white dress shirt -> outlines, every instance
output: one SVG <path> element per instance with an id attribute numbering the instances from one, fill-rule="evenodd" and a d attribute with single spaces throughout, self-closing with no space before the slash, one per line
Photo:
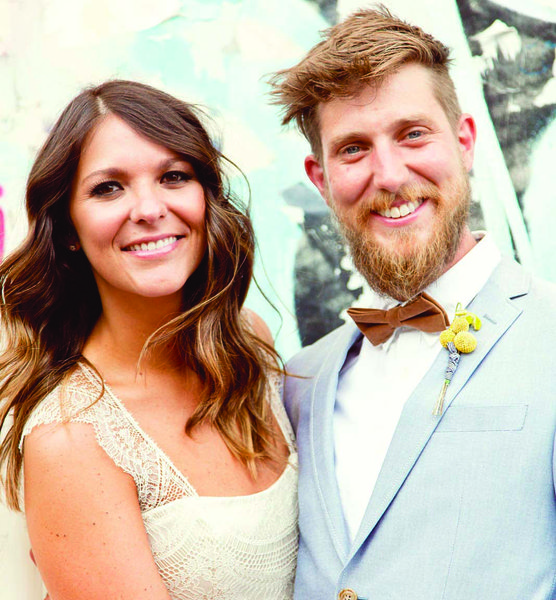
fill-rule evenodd
<path id="1" fill-rule="evenodd" d="M 407 327 L 401 327 L 384 343 L 375 347 L 365 338 L 351 349 L 340 372 L 333 420 L 336 475 L 348 530 L 352 541 L 358 530 L 405 402 L 428 370 L 442 348 L 438 340 L 438 333 L 426 333 Z M 436 281 L 424 290 L 444 307 L 451 322 L 458 302 L 465 308 L 483 287 L 500 260 L 500 254 L 490 235 L 476 232 L 475 237 L 480 241 L 466 255 Z M 368 290 L 365 296 L 365 306 L 386 310 L 396 306 L 399 302 Z M 432 412 L 436 398 L 430 398 Z"/>

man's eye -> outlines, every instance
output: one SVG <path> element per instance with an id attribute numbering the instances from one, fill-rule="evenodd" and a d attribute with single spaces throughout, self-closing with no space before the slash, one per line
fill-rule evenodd
<path id="1" fill-rule="evenodd" d="M 346 154 L 350 154 L 352 155 L 357 153 L 361 151 L 361 147 L 356 145 L 351 145 L 346 148 L 345 151 Z"/>
<path id="2" fill-rule="evenodd" d="M 412 130 L 414 131 L 410 131 L 407 135 L 407 138 L 411 140 L 419 139 L 423 134 L 423 132 L 419 130 Z"/>
<path id="3" fill-rule="evenodd" d="M 121 185 L 115 181 L 107 181 L 96 185 L 91 191 L 91 196 L 108 196 L 117 192 L 118 191 L 123 189 Z"/>
<path id="4" fill-rule="evenodd" d="M 161 183 L 179 183 L 189 181 L 192 177 L 191 175 L 182 171 L 169 171 L 164 174 L 161 179 Z"/>

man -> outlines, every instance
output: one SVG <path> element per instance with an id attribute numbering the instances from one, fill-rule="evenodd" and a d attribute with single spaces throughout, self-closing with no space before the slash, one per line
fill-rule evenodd
<path id="1" fill-rule="evenodd" d="M 292 375 L 285 382 L 285 402 L 297 434 L 300 462 L 300 545 L 295 599 L 386 600 L 556 600 L 556 507 L 555 488 L 556 372 L 553 361 L 556 303 L 555 287 L 531 278 L 517 263 L 501 257 L 491 238 L 471 234 L 467 224 L 470 192 L 468 176 L 473 160 L 475 125 L 471 116 L 461 113 L 448 69 L 448 50 L 432 37 L 381 9 L 360 11 L 330 30 L 297 66 L 277 74 L 273 80 L 275 100 L 285 108 L 284 124 L 294 119 L 311 144 L 312 154 L 305 160 L 306 173 L 331 208 L 348 243 L 355 265 L 372 288 L 374 314 L 351 313 L 360 324 L 351 321 L 301 352 L 287 366 Z M 477 343 L 476 349 L 439 345 L 439 335 L 459 310 Z"/>

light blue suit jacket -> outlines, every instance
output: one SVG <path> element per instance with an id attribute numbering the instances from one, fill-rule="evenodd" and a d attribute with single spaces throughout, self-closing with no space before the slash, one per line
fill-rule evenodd
<path id="1" fill-rule="evenodd" d="M 350 588 L 365 600 L 556 600 L 556 447 L 556 287 L 531 278 L 517 263 L 504 259 L 469 308 L 481 317 L 484 327 L 477 333 L 478 347 L 473 353 L 463 356 L 447 393 L 444 414 L 439 418 L 431 414 L 443 381 L 448 355 L 442 351 L 405 405 L 357 535 L 350 544 L 335 476 L 332 423 L 338 374 L 347 352 L 361 333 L 349 322 L 295 356 L 287 366 L 290 372 L 307 378 L 286 377 L 285 403 L 296 432 L 300 462 L 300 545 L 295 593 L 296 600 L 334 600 L 342 588 Z M 358 468 L 364 480 L 366 457 L 361 455 Z M 373 390 L 369 380 L 370 393 L 387 395 L 387 390 Z"/>

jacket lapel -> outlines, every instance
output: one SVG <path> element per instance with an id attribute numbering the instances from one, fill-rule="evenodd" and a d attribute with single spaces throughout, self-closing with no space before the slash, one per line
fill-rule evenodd
<path id="1" fill-rule="evenodd" d="M 441 351 L 437 358 L 406 403 L 395 431 L 361 525 L 355 538 L 348 560 L 353 557 L 372 531 L 403 484 L 442 418 L 431 415 L 443 382 L 447 361 L 447 353 Z M 513 261 L 503 260 L 485 286 L 468 307 L 481 318 L 483 325 L 477 335 L 478 345 L 473 353 L 462 356 L 457 370 L 447 391 L 444 406 L 444 414 L 478 366 L 522 311 L 513 304 L 510 299 L 527 293 L 530 277 Z"/>
<path id="2" fill-rule="evenodd" d="M 340 495 L 335 472 L 333 418 L 339 372 L 345 361 L 347 353 L 355 341 L 361 334 L 354 324 L 348 323 L 339 330 L 324 359 L 315 380 L 311 401 L 310 435 L 313 475 L 316 482 L 319 499 L 335 549 L 343 564 L 346 559 L 350 548 L 349 536 L 343 513 Z"/>

